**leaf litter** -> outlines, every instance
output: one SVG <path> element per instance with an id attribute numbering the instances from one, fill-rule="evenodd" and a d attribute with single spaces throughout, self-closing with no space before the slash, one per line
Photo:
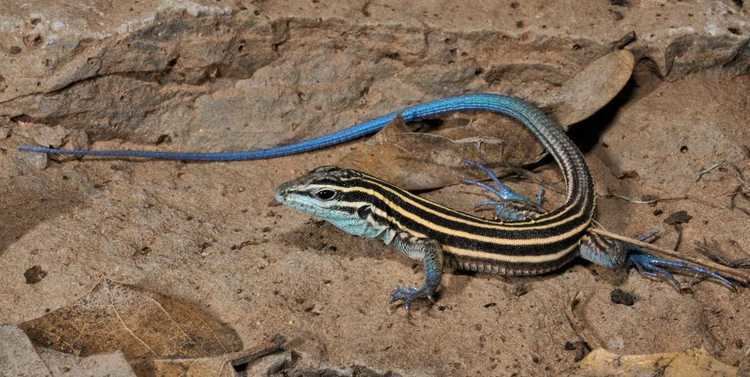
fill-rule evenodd
<path id="1" fill-rule="evenodd" d="M 137 374 L 149 368 L 154 359 L 194 358 L 213 356 L 242 350 L 242 341 L 234 330 L 194 304 L 132 285 L 119 283 L 109 280 L 104 280 L 95 286 L 91 292 L 72 305 L 58 309 L 38 318 L 22 323 L 19 327 L 23 329 L 35 345 L 83 357 L 99 353 L 107 353 L 121 350 Z"/>

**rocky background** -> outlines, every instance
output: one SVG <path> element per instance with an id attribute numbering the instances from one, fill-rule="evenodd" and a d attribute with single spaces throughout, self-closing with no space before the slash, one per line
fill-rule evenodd
<path id="1" fill-rule="evenodd" d="M 583 342 L 620 354 L 670 352 L 699 347 L 731 368 L 744 367 L 750 347 L 750 294 L 746 288 L 736 293 L 704 281 L 685 294 L 632 272 L 611 272 L 585 263 L 539 278 L 509 279 L 483 275 L 447 274 L 439 303 L 417 307 L 410 317 L 385 302 L 393 286 L 419 282 L 422 269 L 378 243 L 356 239 L 272 203 L 273 187 L 318 165 L 334 163 L 358 147 L 358 142 L 306 155 L 267 161 L 213 164 L 92 159 L 55 161 L 14 151 L 19 144 L 104 148 L 148 148 L 214 151 L 266 147 L 327 133 L 420 101 L 478 90 L 510 94 L 533 100 L 547 96 L 596 59 L 622 47 L 634 53 L 636 65 L 627 87 L 606 107 L 571 130 L 594 172 L 599 198 L 599 220 L 610 230 L 629 235 L 660 227 L 665 232 L 658 244 L 696 255 L 696 241 L 726 259 L 750 257 L 750 112 L 750 8 L 742 1 L 512 1 L 470 2 L 418 0 L 407 5 L 396 1 L 62 1 L 0 2 L 0 323 L 21 327 L 47 365 L 38 375 L 57 375 L 49 360 L 60 353 L 81 357 L 118 351 L 138 375 L 173 375 L 175 357 L 203 360 L 254 347 L 279 334 L 287 338 L 289 351 L 274 363 L 277 373 L 337 373 L 344 375 L 463 376 L 580 375 Z M 453 186 L 426 195 L 457 208 L 470 210 L 479 192 L 464 186 Z M 549 183 L 560 179 L 552 165 L 542 165 L 536 172 Z M 532 194 L 538 186 L 522 181 L 515 186 Z M 87 334 L 122 334 L 107 341 Z M 9 326 L 6 339 L 23 336 Z"/>

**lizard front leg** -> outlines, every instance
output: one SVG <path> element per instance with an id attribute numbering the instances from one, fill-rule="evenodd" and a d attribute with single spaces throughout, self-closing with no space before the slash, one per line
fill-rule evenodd
<path id="1" fill-rule="evenodd" d="M 420 287 L 398 287 L 391 293 L 390 302 L 393 303 L 401 301 L 408 312 L 413 301 L 422 298 L 426 298 L 432 301 L 434 300 L 434 295 L 439 287 L 441 282 L 444 258 L 442 248 L 438 242 L 434 239 L 414 237 L 406 233 L 401 233 L 394 238 L 392 245 L 402 253 L 410 258 L 423 261 L 425 277 L 425 283 Z"/>

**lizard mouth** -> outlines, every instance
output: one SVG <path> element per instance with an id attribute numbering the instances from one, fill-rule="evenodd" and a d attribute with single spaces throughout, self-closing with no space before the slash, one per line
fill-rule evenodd
<path id="1" fill-rule="evenodd" d="M 295 185 L 296 180 L 292 180 L 294 181 L 290 181 L 280 184 L 275 190 L 275 200 L 282 204 L 287 204 L 287 199 L 290 193 L 290 189 Z"/>
<path id="2" fill-rule="evenodd" d="M 274 197 L 276 201 L 277 202 L 281 204 L 286 204 L 286 192 L 277 189 Z"/>

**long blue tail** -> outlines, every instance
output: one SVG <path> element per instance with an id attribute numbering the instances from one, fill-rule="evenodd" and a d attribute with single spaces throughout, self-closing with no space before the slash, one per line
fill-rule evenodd
<path id="1" fill-rule="evenodd" d="M 22 145 L 17 149 L 22 152 L 43 153 L 64 155 L 126 158 L 143 158 L 167 160 L 200 161 L 230 161 L 268 159 L 302 153 L 340 144 L 373 134 L 382 129 L 390 123 L 399 115 L 408 123 L 452 112 L 463 111 L 492 111 L 523 119 L 527 115 L 539 110 L 518 98 L 486 93 L 477 93 L 441 99 L 408 107 L 400 112 L 394 112 L 350 127 L 334 133 L 302 141 L 297 143 L 264 149 L 241 151 L 215 152 L 183 152 L 128 150 L 98 150 L 62 149 L 28 145 Z"/>

